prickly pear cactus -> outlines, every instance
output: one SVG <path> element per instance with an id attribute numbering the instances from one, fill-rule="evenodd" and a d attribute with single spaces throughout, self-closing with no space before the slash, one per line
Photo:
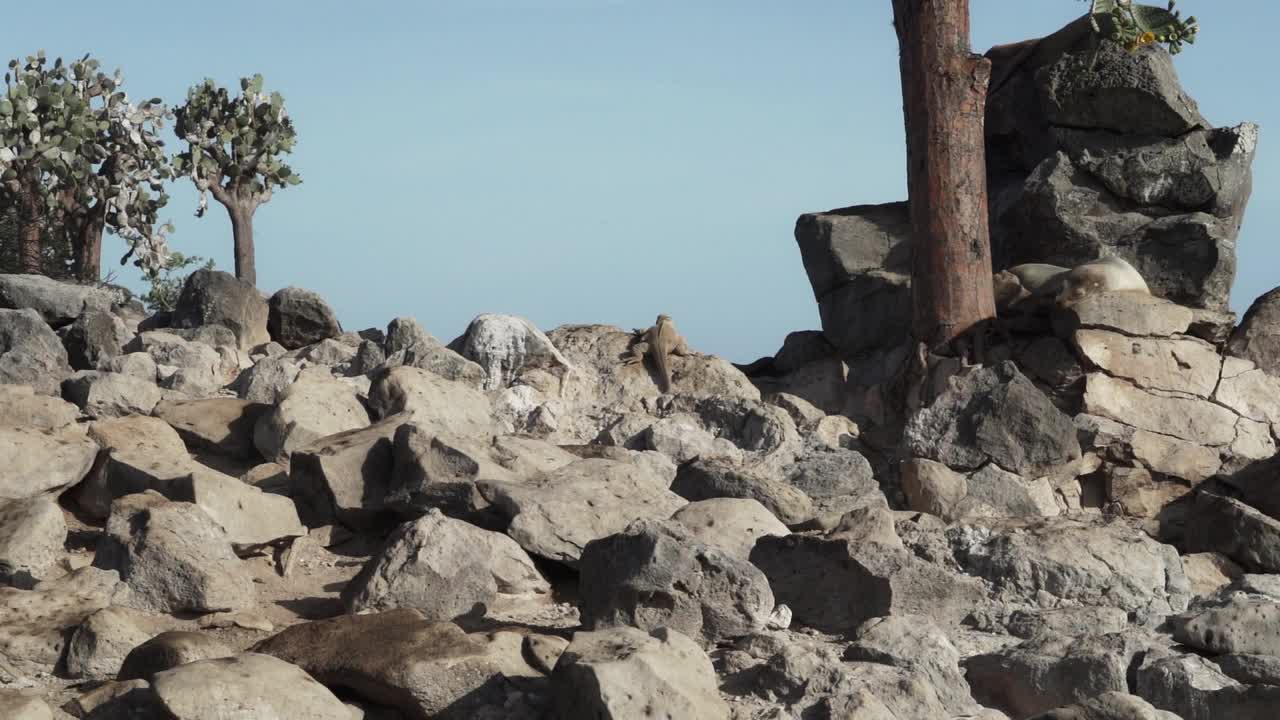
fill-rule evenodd
<path id="1" fill-rule="evenodd" d="M 1152 43 L 1166 43 L 1171 54 L 1181 53 L 1183 44 L 1193 44 L 1199 29 L 1195 16 L 1182 20 L 1178 11 L 1174 9 L 1175 0 L 1169 0 L 1167 9 L 1146 5 L 1135 4 L 1130 0 L 1091 0 L 1090 20 L 1094 31 L 1100 35 L 1124 45 L 1131 51 Z"/>

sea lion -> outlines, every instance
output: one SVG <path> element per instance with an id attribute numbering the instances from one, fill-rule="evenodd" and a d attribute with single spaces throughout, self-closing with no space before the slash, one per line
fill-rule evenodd
<path id="1" fill-rule="evenodd" d="M 1150 290 L 1142 277 L 1134 267 L 1121 258 L 1112 256 L 1103 258 L 1077 266 L 1062 276 L 1062 285 L 1055 301 L 1061 305 L 1072 305 L 1090 295 L 1108 292 L 1135 292 L 1150 295 Z"/>

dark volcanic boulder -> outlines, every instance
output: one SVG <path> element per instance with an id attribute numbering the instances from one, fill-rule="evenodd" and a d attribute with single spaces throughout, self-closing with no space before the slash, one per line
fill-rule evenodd
<path id="1" fill-rule="evenodd" d="M 311 291 L 294 287 L 290 287 L 277 291 L 268 302 L 268 329 L 271 339 L 290 350 L 299 348 L 342 335 L 342 328 L 332 309 L 320 295 Z"/>
<path id="2" fill-rule="evenodd" d="M 171 323 L 174 328 L 193 328 L 209 325 L 222 325 L 233 332 L 241 349 L 249 349 L 271 341 L 267 330 L 268 312 L 267 303 L 255 287 L 238 279 L 229 273 L 212 270 L 198 270 L 188 277 L 172 313 Z"/>
<path id="3" fill-rule="evenodd" d="M 1227 352 L 1235 356 L 1250 360 L 1266 372 L 1280 378 L 1280 286 L 1255 299 L 1240 324 L 1231 335 L 1227 345 Z"/>
<path id="4" fill-rule="evenodd" d="M 22 310 L 0 309 L 0 383 L 6 384 L 29 385 L 38 393 L 57 396 L 60 391 L 60 383 L 73 371 L 68 363 L 66 350 L 57 336 L 35 310 L 27 309 Z"/>
<path id="5" fill-rule="evenodd" d="M 915 456 L 937 461 L 956 469 L 973 470 L 991 461 L 1005 470 L 1033 476 L 1038 472 L 1078 459 L 1082 453 L 1072 419 L 1056 408 L 1048 397 L 1019 371 L 1013 363 L 1008 362 L 998 366 L 979 369 L 958 380 L 930 406 L 919 411 L 909 419 L 905 433 L 906 448 Z"/>

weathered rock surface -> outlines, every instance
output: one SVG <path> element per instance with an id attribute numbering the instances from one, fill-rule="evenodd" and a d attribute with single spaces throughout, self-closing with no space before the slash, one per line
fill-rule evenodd
<path id="1" fill-rule="evenodd" d="M 0 309 L 0 384 L 30 385 L 39 394 L 58 396 L 61 381 L 71 374 L 72 370 L 68 362 L 66 351 L 58 337 L 33 309 Z"/>
<path id="2" fill-rule="evenodd" d="M 1027 475 L 1067 463 L 1080 457 L 1081 451 L 1072 420 L 1055 407 L 1046 395 L 1017 370 L 1013 363 L 1005 363 L 997 367 L 980 369 L 952 383 L 952 387 L 928 407 L 914 414 L 908 422 L 905 432 L 905 448 L 915 456 L 937 461 L 955 469 L 974 470 L 990 460 L 1006 471 Z"/>
<path id="3" fill-rule="evenodd" d="M 1195 655 L 1157 655 L 1150 655 L 1135 671 L 1135 693 L 1159 708 L 1167 710 L 1186 720 L 1215 720 L 1222 718 L 1245 720 L 1265 720 L 1274 716 L 1275 708 L 1280 706 L 1280 686 L 1262 685 L 1243 685 L 1231 679 L 1210 661 Z"/>
<path id="4" fill-rule="evenodd" d="M 468 634 L 452 623 L 428 623 L 414 610 L 401 609 L 382 613 L 348 616 L 296 625 L 254 646 L 251 651 L 274 656 L 297 665 L 328 687 L 343 689 L 367 700 L 396 708 L 410 718 L 442 718 L 450 720 L 473 717 L 478 710 L 488 706 L 503 707 L 509 690 L 525 679 L 542 676 L 522 658 L 522 637 L 510 632 Z"/>
<path id="5" fill-rule="evenodd" d="M 127 657 L 154 636 L 146 627 L 147 622 L 145 614 L 124 607 L 107 607 L 88 616 L 73 632 L 68 643 L 65 660 L 67 673 L 70 677 L 97 680 L 115 679 Z"/>
<path id="6" fill-rule="evenodd" d="M 267 303 L 253 286 L 239 280 L 232 274 L 221 271 L 201 269 L 189 274 L 172 312 L 171 321 L 174 328 L 194 328 L 211 325 L 220 325 L 227 328 L 235 335 L 239 348 L 247 350 L 271 341 L 267 326 L 269 313 Z"/>
<path id="7" fill-rule="evenodd" d="M 661 628 L 648 632 L 625 627 L 600 631 L 576 633 L 572 642 L 560 657 L 551 678 L 553 698 L 557 713 L 565 717 L 578 716 L 617 719 L 648 716 L 702 718 L 729 718 L 729 710 L 717 691 L 715 673 L 710 660 L 692 640 L 673 630 Z"/>
<path id="8" fill-rule="evenodd" d="M 52 496 L 42 495 L 23 500 L 11 501 L 0 500 L 0 582 L 30 586 L 45 578 L 62 553 L 67 536 L 67 525 L 61 508 Z"/>
<path id="9" fill-rule="evenodd" d="M 98 444 L 71 425 L 60 430 L 46 430 L 0 426 L 0 502 L 8 500 L 23 500 L 45 494 L 56 493 L 81 481 L 89 472 L 99 451 Z"/>
<path id="10" fill-rule="evenodd" d="M 54 720 L 52 708 L 40 697 L 39 691 L 25 691 L 5 689 L 0 689 L 0 715 L 11 720 Z"/>
<path id="11" fill-rule="evenodd" d="M 1229 339 L 1226 348 L 1231 355 L 1249 360 L 1274 377 L 1280 377 L 1280 288 L 1276 288 L 1257 298 L 1250 307 Z"/>
<path id="12" fill-rule="evenodd" d="M 406 411 L 412 412 L 415 422 L 435 432 L 444 432 L 473 437 L 483 437 L 492 433 L 491 409 L 489 399 L 475 388 L 445 378 L 429 371 L 414 367 L 395 367 L 379 375 L 374 381 L 369 394 L 369 406 L 374 418 L 381 419 Z"/>
<path id="13" fill-rule="evenodd" d="M 530 553 L 576 566 L 587 543 L 619 532 L 637 518 L 667 519 L 686 502 L 668 489 L 670 477 L 646 464 L 601 459 L 585 459 L 566 466 L 532 482 L 480 481 L 479 488 L 484 497 L 511 520 L 507 533 Z"/>
<path id="14" fill-rule="evenodd" d="M 724 498 L 716 498 L 689 503 L 676 511 L 670 518 L 682 525 L 697 543 L 716 548 L 734 557 L 747 559 L 759 538 L 766 535 L 783 536 L 789 534 L 788 528 L 761 504 L 754 499 Z"/>
<path id="15" fill-rule="evenodd" d="M 254 429 L 258 420 L 271 409 L 268 405 L 235 398 L 212 398 L 185 401 L 181 400 L 160 402 L 154 409 L 154 415 L 169 424 L 177 432 L 189 449 L 196 451 L 207 451 L 247 460 L 259 457 L 253 442 Z"/>
<path id="16" fill-rule="evenodd" d="M 75 373 L 62 382 L 62 396 L 80 408 L 86 416 L 96 419 L 136 415 L 150 415 L 162 397 L 162 392 L 154 383 L 123 374 L 90 370 L 83 370 Z"/>
<path id="17" fill-rule="evenodd" d="M 676 522 L 642 519 L 628 525 L 622 532 L 587 543 L 579 560 L 582 621 L 587 630 L 626 625 L 646 632 L 664 626 L 709 645 L 763 629 L 775 604 L 767 577 L 748 561 L 698 543 L 690 533 Z"/>
<path id="18" fill-rule="evenodd" d="M 289 477 L 290 491 L 296 501 L 303 520 L 310 526 L 315 527 L 338 521 L 352 527 L 370 527 L 380 522 L 386 516 L 385 501 L 393 467 L 393 442 L 398 429 L 411 418 L 408 412 L 388 417 L 377 423 L 319 438 L 298 447 L 292 456 Z"/>
<path id="19" fill-rule="evenodd" d="M 812 518 L 815 513 L 812 500 L 802 491 L 787 483 L 760 472 L 755 472 L 736 463 L 713 460 L 696 460 L 680 467 L 670 489 L 688 501 L 700 501 L 721 498 L 753 499 L 760 503 L 784 524 L 791 525 L 802 523 Z"/>
<path id="20" fill-rule="evenodd" d="M 1180 720 L 1179 716 L 1157 708 L 1141 698 L 1122 692 L 1112 691 L 1080 703 L 1058 708 L 1035 716 L 1029 720 Z"/>
<path id="21" fill-rule="evenodd" d="M 161 387 L 182 392 L 188 395 L 201 397 L 215 394 L 229 380 L 223 376 L 223 361 L 217 350 L 203 342 L 191 341 L 171 332 L 161 331 L 142 332 L 125 346 L 126 353 L 144 352 L 150 356 L 156 365 L 158 381 Z"/>
<path id="22" fill-rule="evenodd" d="M 278 291 L 269 298 L 267 328 L 271 338 L 289 351 L 342 335 L 342 328 L 333 310 L 318 293 L 295 287 L 288 287 Z"/>
<path id="23" fill-rule="evenodd" d="M 519 316 L 485 313 L 473 319 L 461 337 L 450 346 L 463 357 L 478 364 L 485 372 L 484 390 L 492 390 L 507 387 L 520 375 L 534 369 L 563 374 L 573 367 L 546 335 L 528 320 Z"/>
<path id="24" fill-rule="evenodd" d="M 255 363 L 252 367 L 245 370 L 231 383 L 231 388 L 241 398 L 250 402 L 276 405 L 299 375 L 302 368 L 295 362 L 283 357 L 267 357 Z"/>
<path id="25" fill-rule="evenodd" d="M 1280 603 L 1270 600 L 1240 598 L 1220 607 L 1212 607 L 1181 618 L 1174 626 L 1174 640 L 1213 655 L 1234 654 L 1248 654 L 1280 656 Z"/>
<path id="26" fill-rule="evenodd" d="M 152 684 L 158 706 L 176 720 L 202 720 L 213 717 L 233 717 L 249 708 L 258 717 L 282 720 L 351 720 L 352 711 L 330 691 L 297 666 L 267 655 L 246 653 L 231 657 L 198 661 L 156 674 Z"/>
<path id="27" fill-rule="evenodd" d="M 58 430 L 75 423 L 79 413 L 75 406 L 61 399 L 35 393 L 31 386 L 0 384 L 0 428 L 47 430 Z"/>
<path id="28" fill-rule="evenodd" d="M 0 274 L 0 309 L 33 309 L 49 326 L 58 327 L 74 322 L 86 309 L 102 311 L 110 311 L 112 304 L 112 297 L 109 291 L 90 286 L 58 281 L 42 275 L 28 274 Z"/>
<path id="29" fill-rule="evenodd" d="M 1280 520 L 1270 517 L 1238 500 L 1206 491 L 1197 493 L 1186 524 L 1186 545 L 1188 550 L 1195 552 L 1208 551 L 1220 553 L 1235 561 L 1247 570 L 1280 574 Z"/>
<path id="30" fill-rule="evenodd" d="M 868 532 L 875 525 L 872 521 L 839 527 L 827 534 L 794 534 L 783 537 L 765 536 L 758 541 L 749 559 L 767 575 L 777 603 L 789 606 L 797 622 L 828 632 L 852 631 L 869 619 L 888 615 L 915 614 L 926 616 L 942 626 L 958 622 L 984 595 L 978 582 L 958 576 L 905 551 L 890 522 L 887 527 Z M 869 521 L 877 514 L 863 516 Z"/>
<path id="31" fill-rule="evenodd" d="M 117 570 L 130 591 L 127 606 L 155 612 L 204 612 L 247 608 L 253 603 L 255 592 L 252 580 L 233 553 L 227 533 L 194 504 L 173 502 L 152 491 L 115 500 L 94 560 L 94 567 Z"/>
<path id="32" fill-rule="evenodd" d="M 316 440 L 342 432 L 360 429 L 369 425 L 369 415 L 351 387 L 337 380 L 309 377 L 295 382 L 285 393 L 274 408 L 260 417 L 254 426 L 254 445 L 264 458 L 270 461 L 288 461 L 291 453 Z"/>
<path id="33" fill-rule="evenodd" d="M 67 352 L 70 365 L 76 370 L 93 370 L 98 368 L 123 352 L 122 348 L 129 337 L 129 333 L 122 320 L 112 313 L 97 309 L 85 309 L 67 329 L 62 339 Z"/>
<path id="34" fill-rule="evenodd" d="M 40 583 L 32 591 L 0 586 L 0 614 L 5 620 L 0 626 L 0 670 L 7 675 L 14 672 L 34 674 L 52 673 L 62 658 L 69 633 L 89 616 L 110 605 L 119 585 L 118 573 L 88 567 L 62 577 Z"/>
<path id="35" fill-rule="evenodd" d="M 957 557 L 967 573 L 989 580 L 997 592 L 1031 600 L 1041 594 L 1090 606 L 1113 606 L 1148 617 L 1159 617 L 1186 609 L 1191 590 L 1175 548 L 1161 544 L 1117 520 L 1108 522 L 1071 518 L 1053 518 L 1033 521 L 987 521 L 986 525 L 958 526 L 947 533 Z"/>
<path id="36" fill-rule="evenodd" d="M 492 564 L 500 558 L 494 552 L 496 542 L 484 536 L 491 535 L 515 545 L 509 538 L 477 528 L 465 522 L 448 518 L 438 511 L 433 511 L 415 522 L 403 524 L 393 531 L 383 548 L 344 589 L 342 599 L 349 612 L 358 613 L 406 608 L 416 609 L 428 622 L 452 620 L 479 608 L 481 614 L 493 603 L 499 590 L 497 579 L 498 571 Z M 522 575 L 539 576 L 532 563 L 525 555 Z M 507 557 L 519 557 L 507 549 Z"/>
<path id="37" fill-rule="evenodd" d="M 1005 711 L 1013 717 L 1029 717 L 1063 705 L 1085 701 L 1110 692 L 1128 692 L 1127 674 L 1135 656 L 1146 648 L 1140 639 L 1119 633 L 1072 638 L 1053 633 L 1039 635 L 1016 646 L 993 653 L 973 656 L 964 661 L 966 676 L 976 698 L 985 705 Z"/>
<path id="38" fill-rule="evenodd" d="M 460 355 L 455 348 L 450 348 L 429 333 L 413 318 L 403 317 L 394 319 L 388 326 L 384 347 L 385 359 L 383 364 L 385 368 L 405 366 L 427 371 L 436 376 L 474 388 L 479 388 L 485 383 L 485 370 L 478 364 Z"/>
<path id="39" fill-rule="evenodd" d="M 205 633 L 184 631 L 169 631 L 158 634 L 133 648 L 124 659 L 118 675 L 119 680 L 141 679 L 151 682 L 157 674 L 190 663 L 204 660 L 231 656 L 234 652 L 222 642 Z"/>

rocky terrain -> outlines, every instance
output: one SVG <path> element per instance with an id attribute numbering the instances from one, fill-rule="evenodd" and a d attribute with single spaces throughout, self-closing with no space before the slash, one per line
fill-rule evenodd
<path id="1" fill-rule="evenodd" d="M 1256 126 L 1212 128 L 1178 85 L 1167 53 L 1152 47 L 1131 55 L 1103 46 L 1106 63 L 1088 67 L 1068 31 L 996 51 L 987 127 L 1001 327 L 981 365 L 933 356 L 920 397 L 905 399 L 899 371 L 908 352 L 910 247 L 903 204 L 854 207 L 800 217 L 795 235 L 822 314 L 823 330 L 792 333 L 775 356 L 740 367 L 707 353 L 671 358 L 672 388 L 662 394 L 652 364 L 625 364 L 634 333 L 606 325 L 567 325 L 544 332 L 519 316 L 484 314 L 448 344 L 408 317 L 358 332 L 343 329 L 321 296 L 291 287 L 267 297 L 225 273 L 203 270 L 189 277 L 174 312 L 149 315 L 122 290 L 0 274 L 0 718 L 191 719 L 676 718 L 755 720 L 1024 720 L 1275 720 L 1280 703 L 1280 289 L 1260 298 L 1240 321 L 1227 309 L 1236 238 L 1248 199 Z M 1107 254 L 1126 258 L 1146 276 L 1152 293 L 1102 293 L 1067 307 L 1027 292 L 1006 269 L 1023 261 L 1075 265 Z"/>

